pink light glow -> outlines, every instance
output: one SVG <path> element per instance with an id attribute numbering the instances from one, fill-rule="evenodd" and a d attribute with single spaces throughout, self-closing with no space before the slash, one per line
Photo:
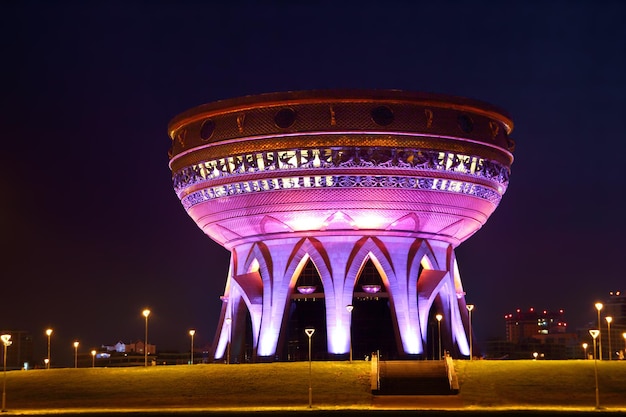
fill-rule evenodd
<path id="1" fill-rule="evenodd" d="M 372 294 L 378 293 L 381 289 L 381 287 L 380 285 L 370 284 L 365 284 L 367 285 L 362 285 L 362 287 L 363 291 L 367 293 Z"/>
<path id="2" fill-rule="evenodd" d="M 298 286 L 297 289 L 298 292 L 304 295 L 306 295 L 311 294 L 315 292 L 317 288 L 316 286 Z"/>

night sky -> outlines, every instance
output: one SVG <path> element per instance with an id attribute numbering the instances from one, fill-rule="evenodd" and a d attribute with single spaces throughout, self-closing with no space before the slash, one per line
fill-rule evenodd
<path id="1" fill-rule="evenodd" d="M 509 189 L 489 222 L 456 251 L 468 303 L 474 303 L 473 327 L 479 340 L 504 336 L 504 315 L 518 308 L 563 309 L 572 329 L 596 318 L 594 302 L 624 287 L 626 175 L 623 166 L 626 144 L 626 1 L 595 1 L 292 1 L 157 1 L 102 2 L 9 0 L 0 2 L 1 109 L 2 160 L 0 220 L 1 266 L 0 329 L 29 330 L 34 336 L 36 361 L 45 357 L 47 327 L 52 327 L 52 364 L 71 365 L 74 339 L 85 352 L 96 346 L 143 339 L 143 307 L 150 307 L 149 340 L 160 350 L 189 350 L 189 328 L 196 328 L 196 347 L 213 340 L 230 254 L 203 234 L 186 214 L 172 189 L 167 153 L 170 143 L 166 126 L 174 116 L 199 104 L 246 95 L 280 91 L 335 88 L 396 89 L 457 95 L 485 101 L 506 110 L 514 120 L 515 157 Z"/>

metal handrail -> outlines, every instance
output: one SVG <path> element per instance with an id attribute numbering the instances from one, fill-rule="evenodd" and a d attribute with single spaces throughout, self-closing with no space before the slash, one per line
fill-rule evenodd
<path id="1" fill-rule="evenodd" d="M 452 358 L 446 350 L 444 359 L 448 379 L 450 388 L 451 391 L 458 392 L 459 389 L 458 380 L 454 367 L 454 364 Z"/>

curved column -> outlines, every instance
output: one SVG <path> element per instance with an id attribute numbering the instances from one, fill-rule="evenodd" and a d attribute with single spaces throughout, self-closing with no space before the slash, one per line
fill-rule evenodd
<path id="1" fill-rule="evenodd" d="M 259 272 L 262 283 L 262 306 L 258 342 L 256 349 L 257 355 L 261 357 L 270 357 L 275 354 L 287 303 L 290 293 L 295 281 L 293 276 L 285 274 L 290 254 L 298 239 L 291 239 L 269 240 L 255 244 L 247 255 L 244 266 L 246 270 L 258 263 Z"/>
<path id="2" fill-rule="evenodd" d="M 329 267 L 322 269 L 318 269 L 324 288 L 326 308 L 326 325 L 328 354 L 344 354 L 349 352 L 351 315 L 347 310 L 346 306 L 352 304 L 353 292 L 356 277 L 348 274 L 350 259 L 348 255 L 361 236 L 324 236 L 315 238 L 322 246 Z"/>
<path id="3" fill-rule="evenodd" d="M 417 307 L 416 284 L 419 272 L 419 255 L 424 251 L 421 239 L 397 237 L 382 237 L 381 239 L 385 244 L 387 251 L 390 255 L 390 264 L 393 269 L 393 279 L 389 279 L 389 290 L 393 309 L 392 313 L 396 320 L 404 353 L 410 355 L 422 354 L 424 350 L 419 322 L 419 312 Z M 415 253 L 417 247 L 417 256 Z"/>
<path id="4" fill-rule="evenodd" d="M 459 306 L 464 303 L 464 297 L 461 286 L 453 250 L 451 246 L 443 242 L 429 241 L 436 262 L 433 267 L 443 269 L 424 269 L 420 275 L 417 283 L 418 305 L 420 318 L 419 322 L 424 343 L 426 342 L 427 337 L 429 313 L 437 296 L 439 296 L 443 305 L 443 309 L 440 313 L 444 316 L 445 323 L 449 325 L 453 343 L 456 342 L 460 352 L 465 355 L 469 354 L 469 349 L 465 333 L 462 314 Z"/>

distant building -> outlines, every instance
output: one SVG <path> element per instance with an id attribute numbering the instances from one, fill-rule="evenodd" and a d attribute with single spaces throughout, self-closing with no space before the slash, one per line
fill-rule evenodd
<path id="1" fill-rule="evenodd" d="M 567 324 L 562 308 L 556 311 L 546 310 L 537 310 L 531 308 L 525 311 L 517 309 L 515 313 L 505 314 L 506 339 L 502 340 L 488 340 L 485 346 L 486 356 L 493 359 L 566 359 L 583 358 L 584 354 L 579 347 L 577 333 L 568 332 Z"/>
<path id="2" fill-rule="evenodd" d="M 113 345 L 102 345 L 101 348 L 107 352 L 130 353 L 139 353 L 144 354 L 144 349 L 145 343 L 142 341 L 131 342 L 128 345 L 120 341 Z M 156 345 L 150 344 L 148 342 L 146 350 L 149 355 L 156 355 Z"/>
<path id="3" fill-rule="evenodd" d="M 506 340 L 515 343 L 519 343 L 530 338 L 538 338 L 542 336 L 567 333 L 567 324 L 564 317 L 564 311 L 561 309 L 555 312 L 546 310 L 537 310 L 531 308 L 527 311 L 523 311 L 517 308 L 516 313 L 512 313 L 505 315 L 506 331 Z"/>

